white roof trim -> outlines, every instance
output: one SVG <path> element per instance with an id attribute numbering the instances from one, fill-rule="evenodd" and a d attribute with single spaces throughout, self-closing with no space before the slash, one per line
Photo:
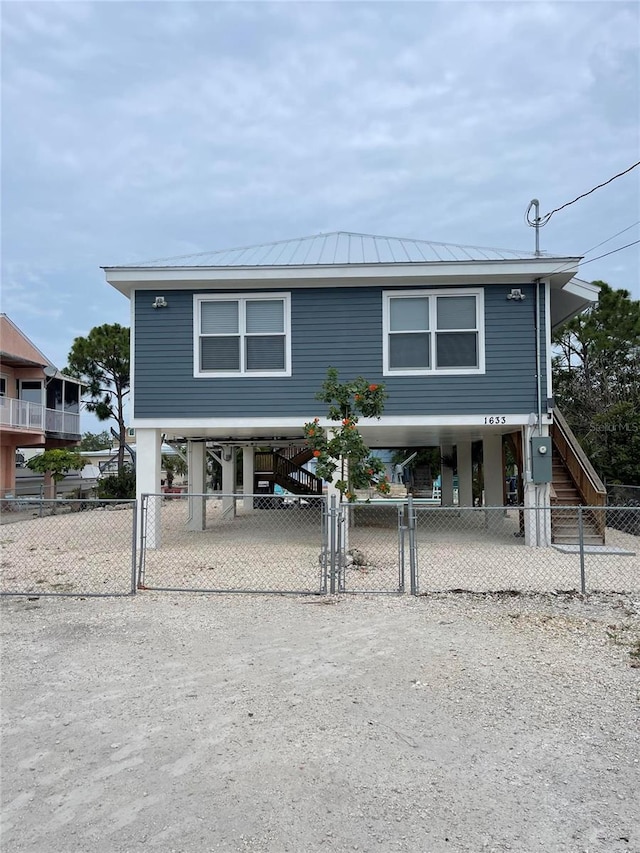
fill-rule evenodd
<path id="1" fill-rule="evenodd" d="M 162 286 L 178 289 L 219 286 L 236 286 L 240 283 L 254 287 L 273 287 L 276 282 L 287 282 L 289 286 L 339 286 L 369 285 L 374 280 L 400 284 L 418 279 L 429 280 L 444 284 L 468 283 L 527 282 L 537 278 L 552 278 L 556 284 L 566 284 L 577 272 L 580 258 L 550 258 L 546 257 L 504 261 L 456 261 L 448 262 L 342 265 L 303 267 L 264 267 L 260 268 L 226 267 L 173 267 L 167 268 L 117 267 L 105 268 L 106 281 L 127 296 L 132 290 Z"/>

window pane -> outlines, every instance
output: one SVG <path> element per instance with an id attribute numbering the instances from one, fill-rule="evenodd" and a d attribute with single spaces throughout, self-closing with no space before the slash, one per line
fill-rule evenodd
<path id="1" fill-rule="evenodd" d="M 428 298 L 424 297 L 410 298 L 400 298 L 390 298 L 390 331 L 425 331 L 429 329 L 429 313 Z"/>
<path id="2" fill-rule="evenodd" d="M 21 399 L 27 402 L 42 404 L 43 400 L 42 385 L 39 381 L 22 381 L 20 388 L 20 399 Z"/>
<path id="3" fill-rule="evenodd" d="M 65 382 L 64 399 L 64 407 L 66 411 L 75 412 L 79 412 L 79 386 L 73 383 Z"/>
<path id="4" fill-rule="evenodd" d="M 430 336 L 427 332 L 423 334 L 389 334 L 389 369 L 410 368 L 428 368 L 430 364 L 429 352 L 430 342 Z"/>
<path id="5" fill-rule="evenodd" d="M 476 296 L 459 296 L 457 297 L 437 297 L 437 325 L 438 329 L 476 329 Z"/>
<path id="6" fill-rule="evenodd" d="M 284 304 L 282 300 L 260 300 L 248 301 L 246 304 L 246 331 L 249 333 L 280 333 L 284 332 Z"/>
<path id="7" fill-rule="evenodd" d="M 281 336 L 251 336 L 246 338 L 246 371 L 261 370 L 285 370 L 285 339 Z"/>
<path id="8" fill-rule="evenodd" d="M 437 367 L 441 368 L 450 367 L 478 367 L 477 342 L 477 333 L 464 333 L 438 333 L 436 337 L 437 357 Z"/>
<path id="9" fill-rule="evenodd" d="M 201 334 L 237 334 L 239 330 L 238 323 L 238 303 L 235 301 L 206 301 L 201 304 Z"/>
<path id="10" fill-rule="evenodd" d="M 206 337 L 200 339 L 200 370 L 205 371 L 240 371 L 239 337 Z"/>

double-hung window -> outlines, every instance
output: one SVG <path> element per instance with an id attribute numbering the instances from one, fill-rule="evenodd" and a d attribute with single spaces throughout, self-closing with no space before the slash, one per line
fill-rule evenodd
<path id="1" fill-rule="evenodd" d="M 290 294 L 271 293 L 263 295 L 223 295 L 194 297 L 195 337 L 194 363 L 196 377 L 243 376 L 272 376 L 291 375 Z"/>
<path id="2" fill-rule="evenodd" d="M 460 374 L 484 372 L 483 293 L 481 289 L 457 289 L 444 291 L 388 291 L 383 294 L 384 340 L 383 345 L 384 375 Z"/>

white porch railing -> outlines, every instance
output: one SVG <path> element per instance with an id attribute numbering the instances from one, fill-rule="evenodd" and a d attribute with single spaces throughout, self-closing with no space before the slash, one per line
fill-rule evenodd
<path id="1" fill-rule="evenodd" d="M 45 409 L 45 431 L 65 434 L 80 435 L 80 414 L 76 413 L 57 410 Z"/>
<path id="2" fill-rule="evenodd" d="M 48 409 L 39 404 L 13 398 L 1 397 L 0 402 L 0 425 L 8 427 L 41 432 L 52 432 L 64 434 L 80 435 L 80 414 Z"/>

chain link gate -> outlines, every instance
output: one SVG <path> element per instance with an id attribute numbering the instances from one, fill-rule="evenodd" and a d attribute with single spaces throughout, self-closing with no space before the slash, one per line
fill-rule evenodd
<path id="1" fill-rule="evenodd" d="M 142 495 L 140 557 L 138 568 L 138 589 L 222 593 L 236 592 L 316 595 L 325 593 L 329 557 L 327 543 L 328 528 L 326 499 L 315 496 L 286 497 L 258 495 L 216 494 L 147 495 Z"/>
<path id="2" fill-rule="evenodd" d="M 411 515 L 409 502 L 396 503 L 388 500 L 336 505 L 336 498 L 332 497 L 328 513 L 329 532 L 328 551 L 328 590 L 332 593 L 401 594 L 405 592 L 405 572 L 407 547 L 410 542 L 409 527 Z M 411 562 L 411 592 L 414 592 L 415 564 Z"/>

